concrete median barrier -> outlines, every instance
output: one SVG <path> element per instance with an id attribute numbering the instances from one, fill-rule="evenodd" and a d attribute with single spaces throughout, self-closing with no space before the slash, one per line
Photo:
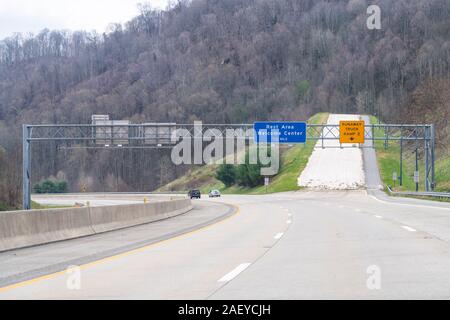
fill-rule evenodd
<path id="1" fill-rule="evenodd" d="M 98 233 L 114 230 L 161 220 L 185 213 L 193 208 L 189 199 L 181 199 L 183 200 L 178 200 L 159 202 L 148 204 L 124 205 L 105 207 L 94 207 L 90 208 L 93 229 Z"/>
<path id="2" fill-rule="evenodd" d="M 190 199 L 180 199 L 176 200 L 151 203 L 101 207 L 92 207 L 25 211 L 0 212 L 0 252 L 15 249 L 81 237 L 161 220 L 185 213 L 192 209 L 192 205 Z"/>

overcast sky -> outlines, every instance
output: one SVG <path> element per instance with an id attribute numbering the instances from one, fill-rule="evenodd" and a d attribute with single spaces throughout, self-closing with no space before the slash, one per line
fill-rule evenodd
<path id="1" fill-rule="evenodd" d="M 84 30 L 91 31 L 95 29 L 100 32 L 104 32 L 109 23 L 117 22 L 124 23 L 134 16 L 138 14 L 137 4 L 142 3 L 150 3 L 151 7 L 163 9 L 167 6 L 168 0 L 0 0 L 0 39 L 10 36 L 15 32 L 19 32 L 26 33 L 31 32 L 35 34 L 44 28 L 55 29 Z"/>

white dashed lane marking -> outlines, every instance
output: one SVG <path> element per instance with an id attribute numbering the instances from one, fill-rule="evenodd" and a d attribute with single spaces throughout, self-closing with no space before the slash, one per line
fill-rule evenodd
<path id="1" fill-rule="evenodd" d="M 283 233 L 279 233 L 275 235 L 274 238 L 274 239 L 278 240 L 285 234 Z"/>
<path id="2" fill-rule="evenodd" d="M 402 228 L 408 231 L 413 232 L 415 232 L 418 231 L 408 226 L 402 226 Z"/>
<path id="3" fill-rule="evenodd" d="M 250 263 L 244 263 L 242 264 L 241 264 L 230 272 L 228 273 L 220 279 L 219 278 L 218 282 L 229 282 L 246 269 L 252 264 Z"/>

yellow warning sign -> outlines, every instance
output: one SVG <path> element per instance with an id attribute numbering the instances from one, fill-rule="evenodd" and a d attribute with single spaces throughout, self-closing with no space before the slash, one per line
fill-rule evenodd
<path id="1" fill-rule="evenodd" d="M 340 143 L 359 143 L 361 144 L 365 142 L 364 134 L 365 126 L 365 122 L 363 121 L 340 121 Z"/>

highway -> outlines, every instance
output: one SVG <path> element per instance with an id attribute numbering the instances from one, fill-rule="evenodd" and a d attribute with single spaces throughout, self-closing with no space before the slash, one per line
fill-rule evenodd
<path id="1" fill-rule="evenodd" d="M 194 201 L 196 209 L 186 215 L 149 225 L 136 227 L 95 236 L 9 252 L 0 254 L 0 268 L 1 280 L 0 299 L 335 299 L 417 299 L 421 298 L 450 299 L 450 205 L 409 199 L 390 199 L 360 191 L 293 192 L 262 196 L 225 196 L 221 199 Z M 73 264 L 81 266 L 80 290 L 69 290 L 67 284 L 70 275 L 60 271 Z M 191 226 L 207 222 L 215 218 L 216 223 L 168 240 L 157 239 L 162 235 Z M 368 269 L 376 265 L 380 271 L 380 289 L 369 289 L 367 285 Z M 236 212 L 224 203 L 232 204 L 238 208 Z"/>
<path id="2" fill-rule="evenodd" d="M 0 299 L 346 299 L 450 299 L 450 203 L 388 197 L 380 189 L 381 184 L 374 149 L 365 148 L 351 156 L 359 163 L 359 157 L 363 158 L 364 186 L 356 190 L 325 190 L 307 189 L 302 191 L 263 195 L 225 195 L 221 198 L 193 200 L 194 209 L 185 214 L 158 222 L 77 239 L 0 253 Z M 81 200 L 90 201 L 94 206 L 143 202 L 142 195 L 93 195 L 48 196 L 47 203 L 68 204 Z M 335 171 L 340 169 L 339 161 L 330 162 L 320 158 L 331 156 L 322 149 L 313 166 L 336 166 Z M 349 175 L 340 174 L 330 178 L 334 185 L 341 186 L 340 176 L 347 185 L 357 185 L 348 180 Z M 69 266 L 79 266 L 79 273 L 67 272 Z M 322 180 L 320 167 L 311 171 Z M 151 201 L 156 201 L 168 196 L 154 196 Z M 355 181 L 359 183 L 362 176 L 358 174 Z M 72 286 L 75 273 L 77 286 Z"/>

